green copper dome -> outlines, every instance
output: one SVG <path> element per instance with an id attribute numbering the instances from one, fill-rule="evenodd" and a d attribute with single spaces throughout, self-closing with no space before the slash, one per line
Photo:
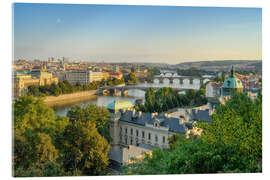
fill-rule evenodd
<path id="1" fill-rule="evenodd" d="M 131 108 L 133 107 L 132 103 L 128 101 L 124 100 L 115 100 L 115 101 L 111 103 L 108 105 L 108 109 L 113 110 L 117 110 Z"/>
<path id="2" fill-rule="evenodd" d="M 241 80 L 237 79 L 239 78 L 234 77 L 234 69 L 232 65 L 232 67 L 230 77 L 226 78 L 226 79 L 223 84 L 222 87 L 223 88 L 228 88 L 239 89 L 243 89 L 243 86 Z"/>
<path id="3" fill-rule="evenodd" d="M 224 82 L 222 86 L 222 88 L 233 88 L 242 89 L 243 87 L 241 80 L 237 79 L 239 78 L 233 77 L 228 77 Z"/>

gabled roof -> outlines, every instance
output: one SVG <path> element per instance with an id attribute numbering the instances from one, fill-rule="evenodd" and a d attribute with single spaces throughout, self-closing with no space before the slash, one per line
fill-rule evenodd
<path id="1" fill-rule="evenodd" d="M 206 110 L 198 110 L 198 112 L 194 114 L 194 119 L 197 120 L 203 121 L 210 122 L 212 121 L 211 116 L 210 116 L 208 111 Z"/>
<path id="2" fill-rule="evenodd" d="M 140 116 L 136 114 L 135 118 L 133 118 L 133 111 L 127 111 L 123 113 L 120 120 L 126 122 L 139 125 L 144 126 L 147 124 L 155 125 L 154 124 L 156 119 L 160 121 L 160 126 L 163 127 L 169 128 L 169 131 L 172 132 L 180 133 L 184 134 L 185 133 L 185 129 L 183 125 L 179 123 L 179 118 L 175 118 L 173 117 L 167 118 L 169 117 L 159 115 L 157 116 L 151 117 L 151 114 L 149 113 L 142 113 Z"/>

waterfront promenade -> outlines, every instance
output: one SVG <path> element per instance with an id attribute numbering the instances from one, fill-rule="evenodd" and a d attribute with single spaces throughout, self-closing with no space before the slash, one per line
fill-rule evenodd
<path id="1" fill-rule="evenodd" d="M 48 96 L 44 99 L 44 103 L 48 105 L 49 106 L 54 106 L 67 104 L 74 103 L 80 101 L 89 99 L 93 98 L 96 92 L 96 90 L 92 90 L 88 91 L 84 91 L 68 94 L 64 94 L 57 96 Z"/>

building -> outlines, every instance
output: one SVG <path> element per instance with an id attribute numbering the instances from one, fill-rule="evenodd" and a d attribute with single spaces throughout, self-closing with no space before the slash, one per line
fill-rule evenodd
<path id="1" fill-rule="evenodd" d="M 120 72 L 112 74 L 111 73 L 111 77 L 117 79 L 119 79 L 123 78 L 123 74 Z"/>
<path id="2" fill-rule="evenodd" d="M 243 86 L 241 80 L 236 77 L 235 78 L 234 71 L 233 67 L 232 67 L 230 76 L 227 77 L 223 84 L 221 88 L 221 97 L 228 96 L 230 96 L 232 92 L 236 91 L 241 92 L 243 91 Z"/>
<path id="3" fill-rule="evenodd" d="M 150 154 L 151 156 L 152 151 L 152 147 L 147 146 L 134 146 L 130 145 L 129 148 L 123 148 L 116 151 L 110 151 L 108 155 L 110 159 L 117 162 L 122 165 L 123 164 L 128 164 L 132 162 L 131 158 L 142 159 L 144 157 L 143 154 L 144 153 Z"/>
<path id="4" fill-rule="evenodd" d="M 102 80 L 104 76 L 103 77 L 103 72 L 97 72 L 89 71 L 89 81 L 90 83 L 96 81 L 101 81 Z"/>
<path id="5" fill-rule="evenodd" d="M 65 79 L 69 81 L 71 84 L 76 85 L 76 83 L 80 83 L 81 85 L 88 84 L 94 81 L 101 81 L 103 78 L 103 73 L 101 72 L 85 71 L 69 71 L 66 73 L 66 77 Z"/>
<path id="6" fill-rule="evenodd" d="M 59 82 L 64 82 L 62 81 L 66 80 L 66 72 L 64 71 L 55 71 L 54 74 L 58 79 Z"/>
<path id="7" fill-rule="evenodd" d="M 128 157 L 135 157 L 139 156 L 142 151 L 146 151 L 150 150 L 154 148 L 160 148 L 165 149 L 169 147 L 169 142 L 168 138 L 176 133 L 179 134 L 185 135 L 193 133 L 194 134 L 200 134 L 201 130 L 193 129 L 193 124 L 199 120 L 207 122 L 211 122 L 211 117 L 212 111 L 209 107 L 209 104 L 202 106 L 194 108 L 188 109 L 179 109 L 176 111 L 168 114 L 168 113 L 161 114 L 155 113 L 144 113 L 136 111 L 133 106 L 129 101 L 122 100 L 120 101 L 114 101 L 108 105 L 108 109 L 110 113 L 110 135 L 112 138 L 111 145 L 111 149 L 109 154 L 110 158 L 120 163 L 124 163 L 128 162 Z M 131 151 L 132 146 L 135 152 Z"/>
<path id="8" fill-rule="evenodd" d="M 102 72 L 103 74 L 103 79 L 106 80 L 110 77 L 110 73 L 108 72 Z"/>
<path id="9" fill-rule="evenodd" d="M 53 77 L 52 73 L 38 71 L 34 71 L 32 72 L 14 72 L 13 77 L 13 97 L 16 98 L 27 92 L 27 88 L 30 86 L 41 86 L 50 85 L 53 83 L 58 84 L 58 79 L 57 77 Z"/>
<path id="10" fill-rule="evenodd" d="M 175 112 L 171 113 L 160 114 L 156 113 L 144 113 L 136 111 L 133 108 L 131 103 L 127 101 L 121 101 L 115 101 L 107 106 L 111 114 L 111 116 L 110 123 L 111 121 L 110 132 L 112 139 L 113 137 L 112 146 L 113 149 L 117 149 L 121 147 L 126 147 L 129 145 L 134 145 L 138 146 L 142 144 L 146 144 L 153 147 L 168 148 L 168 137 L 173 135 L 174 133 L 185 134 L 187 128 L 184 123 L 202 120 L 207 122 L 211 122 L 211 118 L 210 116 L 212 111 L 209 109 L 209 105 L 207 105 L 190 109 L 180 109 Z"/>
<path id="11" fill-rule="evenodd" d="M 209 82 L 208 84 L 207 82 L 206 89 L 206 97 L 212 98 L 220 96 L 220 90 L 221 84 L 219 83 L 213 82 Z"/>

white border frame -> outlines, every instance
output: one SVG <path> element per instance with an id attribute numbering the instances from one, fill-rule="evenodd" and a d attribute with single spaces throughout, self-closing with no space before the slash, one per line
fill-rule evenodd
<path id="1" fill-rule="evenodd" d="M 95 178 L 104 179 L 125 179 L 123 178 L 135 179 L 139 177 L 144 179 L 153 178 L 157 178 L 159 179 L 164 178 L 177 179 L 181 178 L 196 179 L 202 179 L 206 178 L 210 180 L 213 179 L 236 179 L 243 178 L 248 179 L 261 178 L 266 179 L 270 172 L 269 165 L 269 156 L 270 150 L 268 140 L 269 135 L 268 130 L 270 118 L 267 114 L 267 109 L 269 102 L 269 93 L 270 91 L 268 82 L 266 77 L 270 77 L 270 71 L 267 71 L 270 66 L 269 49 L 269 35 L 270 31 L 269 26 L 269 21 L 270 7 L 266 6 L 269 0 L 166 0 L 168 1 L 160 0 L 9 0 L 11 1 L 1 0 L 0 13 L 1 30 L 0 35 L 1 43 L 1 77 L 1 104 L 1 130 L 0 128 L 1 135 L 1 149 L 0 158 L 1 164 L 0 168 L 1 172 L 0 176 L 4 179 L 11 179 L 11 121 L 11 77 L 12 43 L 12 3 L 16 2 L 33 3 L 53 3 L 76 4 L 111 4 L 134 5 L 154 5 L 191 6 L 224 7 L 252 7 L 263 8 L 263 41 L 262 39 L 263 44 L 262 49 L 263 53 L 262 57 L 263 63 L 263 108 L 263 174 L 226 174 L 204 175 L 186 175 L 152 176 L 117 176 L 95 177 L 72 177 L 50 178 L 42 178 L 45 179 L 64 179 L 68 178 L 83 179 Z M 37 178 L 23 178 L 26 179 L 39 179 Z"/>

